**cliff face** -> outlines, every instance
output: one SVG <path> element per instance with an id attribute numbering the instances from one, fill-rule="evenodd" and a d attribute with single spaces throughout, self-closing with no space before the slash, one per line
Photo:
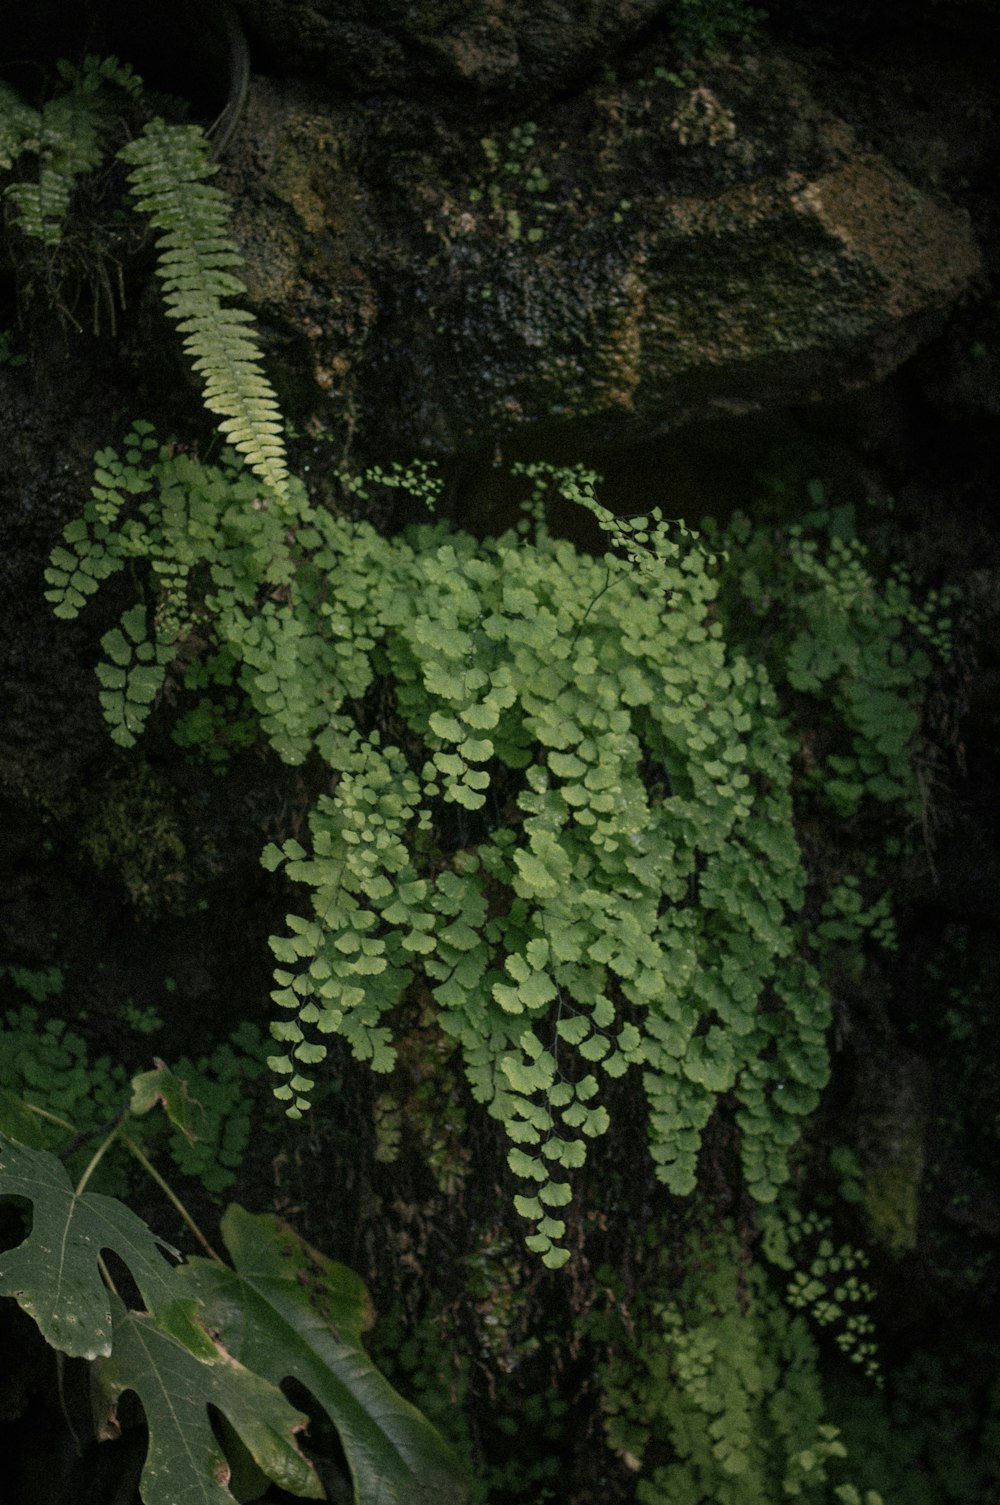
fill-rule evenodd
<path id="1" fill-rule="evenodd" d="M 445 514 L 481 527 L 514 517 L 523 492 L 492 457 L 593 458 L 609 474 L 608 501 L 691 519 L 759 501 L 755 468 L 773 479 L 784 522 L 802 515 L 807 480 L 819 477 L 840 513 L 857 511 L 878 556 L 903 562 L 923 584 L 962 589 L 955 663 L 931 696 L 917 857 L 900 893 L 900 952 L 836 983 L 836 1081 L 813 1131 L 822 1153 L 856 1168 L 857 1236 L 879 1248 L 889 1337 L 940 1324 L 958 1366 L 996 1298 L 998 1205 L 993 1183 L 998 1069 L 990 1060 L 998 863 L 996 725 L 1000 590 L 995 514 L 1000 368 L 995 3 L 774 0 L 770 25 L 706 64 L 678 58 L 669 0 L 237 0 L 253 63 L 249 94 L 215 180 L 227 190 L 270 373 L 296 431 L 295 460 L 323 499 L 323 465 L 428 456 L 448 461 Z M 94 1056 L 192 1055 L 252 1015 L 267 1029 L 268 941 L 284 898 L 258 866 L 262 843 L 298 831 L 318 787 L 316 769 L 286 769 L 257 745 L 216 775 L 171 742 L 176 706 L 159 711 L 137 751 L 112 748 L 97 704 L 97 645 L 128 599 L 111 584 L 76 624 L 57 624 L 44 598 L 47 553 L 88 492 L 94 454 L 139 415 L 207 449 L 212 432 L 153 285 L 152 256 L 122 254 L 128 299 L 117 336 L 91 334 L 84 262 L 74 328 L 0 264 L 0 632 L 7 727 L 0 749 L 0 859 L 9 873 L 0 954 L 14 1009 L 26 1002 L 14 972 L 65 971 L 66 989 L 49 1007 L 85 1033 Z M 471 1198 L 428 1190 L 419 1144 L 406 1175 L 371 1152 L 385 1106 L 365 1069 L 345 1066 L 345 1117 L 251 1168 L 253 1198 L 313 1219 L 318 1243 L 393 1280 L 396 1258 L 421 1299 L 453 1282 L 469 1331 L 501 1334 L 489 1303 L 535 1279 L 487 1229 L 478 1304 L 466 1293 Z M 193 0 L 171 7 L 189 51 L 157 50 L 156 16 L 121 0 L 93 0 L 76 15 L 111 17 L 101 31 L 62 40 L 63 7 L 51 0 L 41 58 L 128 47 L 149 21 L 138 65 L 156 87 L 193 98 L 192 117 L 209 123 L 226 102 L 226 31 Z M 416 1031 L 405 1131 L 433 1120 L 443 1095 L 415 1096 L 441 1063 Z M 606 1468 L 602 1421 L 591 1392 L 579 1476 Z M 631 1497 L 634 1479 L 622 1484 L 568 1484 L 566 1502 Z M 608 1247 L 638 1237 L 647 1203 L 612 1222 Z M 122 1022 L 142 1010 L 163 1016 L 162 1036 L 124 1036 Z M 869 830 L 839 823 L 833 835 L 880 862 Z M 810 864 L 824 860 L 826 830 L 801 831 Z M 346 1188 L 341 1202 L 317 1195 L 334 1162 Z M 729 1195 L 724 1144 L 714 1165 L 720 1209 Z M 511 1384 L 519 1429 L 532 1383 Z M 24 20 L 17 56 L 35 57 Z"/>
<path id="2" fill-rule="evenodd" d="M 492 448 L 522 431 L 567 429 L 589 443 L 641 442 L 695 419 L 827 398 L 879 381 L 942 330 L 953 307 L 982 271 L 981 227 L 973 224 L 947 162 L 971 145 L 910 114 L 902 168 L 864 116 L 871 95 L 823 75 L 807 52 L 743 47 L 711 65 L 692 65 L 680 77 L 669 40 L 634 41 L 638 14 L 621 15 L 616 51 L 595 69 L 592 37 L 565 21 L 562 74 L 553 74 L 558 25 L 546 8 L 549 68 L 538 45 L 509 40 L 527 20 L 518 7 L 417 7 L 429 30 L 413 36 L 367 94 L 345 100 L 333 58 L 338 34 L 348 56 L 356 34 L 350 11 L 297 38 L 300 81 L 256 80 L 224 166 L 254 302 L 295 378 L 290 403 L 366 448 L 451 455 Z M 481 50 L 462 75 L 458 39 L 475 33 Z M 992 127 L 982 115 L 972 129 L 984 156 Z M 478 81 L 485 93 L 455 108 L 461 87 Z M 969 69 L 955 76 L 953 90 L 968 89 Z M 976 97 L 964 94 L 963 107 L 973 120 Z"/>
<path id="3" fill-rule="evenodd" d="M 692 422 L 762 410 L 781 428 L 789 408 L 859 393 L 850 443 L 877 485 L 915 496 L 922 516 L 940 515 L 944 502 L 932 466 L 955 493 L 959 463 L 975 473 L 983 425 L 1000 409 L 1000 329 L 988 285 L 997 268 L 995 7 L 938 4 L 906 9 L 907 27 L 861 6 L 776 7 L 775 26 L 709 64 L 679 63 L 667 3 L 499 5 L 473 0 L 415 4 L 242 4 L 254 71 L 248 99 L 217 179 L 229 192 L 272 376 L 299 431 L 325 437 L 324 457 L 471 456 L 471 489 L 497 514 L 510 504 L 482 456 L 642 444 L 627 484 L 652 506 L 665 462 L 695 500 L 676 507 L 690 517 L 725 506 L 736 469 L 749 470 L 746 429 Z M 43 597 L 46 555 L 89 485 L 89 461 L 126 411 L 190 432 L 198 397 L 151 295 L 143 317 L 139 269 L 126 267 L 130 303 L 119 339 L 62 326 L 40 290 L 16 292 L 8 258 L 0 293 L 27 367 L 0 363 L 5 673 L 11 717 L 0 772 L 18 821 L 88 819 L 107 774 L 108 749 L 92 691 L 94 644 L 116 613 L 69 630 L 54 623 Z M 168 27 L 154 83 L 182 85 L 192 52 L 202 52 L 195 113 L 209 119 L 225 104 L 226 30 L 189 0 L 141 26 L 134 10 L 110 0 L 60 22 L 59 6 L 17 18 L 17 57 L 42 59 L 99 47 L 156 67 L 158 27 Z M 691 454 L 662 448 L 678 433 L 700 436 Z M 878 383 L 909 360 L 903 385 Z"/>

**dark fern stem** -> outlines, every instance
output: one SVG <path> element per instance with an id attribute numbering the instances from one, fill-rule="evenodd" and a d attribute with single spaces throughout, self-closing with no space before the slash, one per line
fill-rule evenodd
<path id="1" fill-rule="evenodd" d="M 228 0 L 219 0 L 228 46 L 229 72 L 229 93 L 225 106 L 207 133 L 212 139 L 211 157 L 215 161 L 219 161 L 225 152 L 242 116 L 245 107 L 250 77 L 250 53 L 245 33 L 234 5 Z"/>

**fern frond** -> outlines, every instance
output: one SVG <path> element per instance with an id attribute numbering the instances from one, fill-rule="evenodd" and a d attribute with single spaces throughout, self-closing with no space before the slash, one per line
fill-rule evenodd
<path id="1" fill-rule="evenodd" d="M 40 140 L 41 122 L 39 112 L 32 108 L 9 86 L 0 81 L 0 170 L 9 171 L 15 162 L 25 151 L 37 151 Z"/>
<path id="2" fill-rule="evenodd" d="M 223 299 L 245 295 L 245 286 L 231 270 L 241 259 L 227 232 L 225 195 L 205 181 L 216 169 L 209 156 L 209 145 L 200 129 L 153 120 L 142 135 L 120 151 L 119 157 L 131 166 L 130 183 L 141 209 L 159 232 L 157 273 L 163 284 L 166 310 L 184 336 L 184 349 L 203 382 L 205 407 L 222 418 L 219 427 L 257 475 L 282 499 L 287 495 L 287 472 L 279 409 L 272 387 L 263 372 L 257 343 L 250 329 L 252 314 L 224 304 Z"/>
<path id="3" fill-rule="evenodd" d="M 0 169 L 10 169 L 18 158 L 29 152 L 38 157 L 37 178 L 10 183 L 3 194 L 15 205 L 20 231 L 50 247 L 60 243 L 63 225 L 78 178 L 99 166 L 111 117 L 109 87 L 136 94 L 142 83 L 130 69 L 113 58 L 88 57 L 79 69 L 63 62 L 59 70 L 68 91 L 46 102 L 39 111 L 32 108 L 6 86 L 0 85 Z"/>
<path id="4" fill-rule="evenodd" d="M 17 209 L 17 224 L 23 233 L 50 246 L 58 245 L 77 179 L 95 168 L 101 160 L 103 112 L 96 98 L 75 92 L 47 102 L 37 114 L 38 132 L 33 142 L 21 147 L 36 151 L 38 156 L 37 180 L 13 182 L 4 192 Z"/>

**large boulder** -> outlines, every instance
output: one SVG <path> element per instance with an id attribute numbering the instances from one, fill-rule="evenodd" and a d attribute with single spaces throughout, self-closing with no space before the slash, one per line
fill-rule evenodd
<path id="1" fill-rule="evenodd" d="M 299 87 L 257 80 L 223 175 L 236 202 L 234 230 L 246 256 L 245 277 L 273 348 L 275 377 L 295 370 L 282 391 L 291 410 L 357 442 L 359 452 L 459 454 L 502 446 L 511 434 L 558 428 L 592 443 L 637 442 L 695 419 L 835 396 L 884 377 L 941 328 L 957 298 L 981 269 L 979 251 L 966 215 L 940 195 L 919 189 L 814 99 L 799 67 L 772 53 L 703 68 L 698 84 L 677 80 L 651 53 L 639 77 L 594 84 L 527 117 L 463 127 L 433 106 L 382 98 L 338 103 Z"/>

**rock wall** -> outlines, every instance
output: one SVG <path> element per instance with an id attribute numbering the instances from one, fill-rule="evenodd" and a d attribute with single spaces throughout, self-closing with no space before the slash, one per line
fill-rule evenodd
<path id="1" fill-rule="evenodd" d="M 668 66 L 670 50 L 655 42 L 595 79 L 511 111 L 496 107 L 459 119 L 418 79 L 408 97 L 377 91 L 347 100 L 330 88 L 257 78 L 224 168 L 251 296 L 273 344 L 275 372 L 290 408 L 366 451 L 452 455 L 492 449 L 521 434 L 563 430 L 588 443 L 638 443 L 695 419 L 834 397 L 880 380 L 944 327 L 951 309 L 982 272 L 981 251 L 969 215 L 932 184 L 916 184 L 836 111 L 817 99 L 809 65 L 773 50 L 743 53 L 677 76 Z"/>

